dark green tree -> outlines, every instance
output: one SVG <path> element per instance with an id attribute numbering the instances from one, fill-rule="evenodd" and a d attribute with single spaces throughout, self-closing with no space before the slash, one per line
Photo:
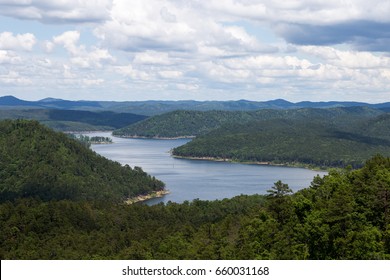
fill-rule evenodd
<path id="1" fill-rule="evenodd" d="M 290 218 L 293 214 L 293 210 L 291 196 L 288 194 L 292 194 L 292 191 L 287 184 L 282 183 L 279 179 L 270 190 L 267 190 L 268 195 L 267 196 L 267 203 L 268 209 L 273 213 L 276 220 L 280 225 L 281 228 Z"/>
<path id="2" fill-rule="evenodd" d="M 293 193 L 293 191 L 289 188 L 288 184 L 284 184 L 281 180 L 278 180 L 270 190 L 267 190 L 268 196 L 270 198 L 281 198 L 289 194 Z"/>

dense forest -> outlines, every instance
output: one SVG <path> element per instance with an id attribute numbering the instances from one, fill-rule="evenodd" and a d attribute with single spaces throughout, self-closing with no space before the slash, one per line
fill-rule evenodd
<path id="1" fill-rule="evenodd" d="M 228 199 L 209 201 L 198 200 L 149 206 L 139 203 L 128 205 L 123 202 L 128 197 L 164 189 L 163 183 L 145 173 L 138 166 L 134 169 L 106 159 L 98 155 L 79 142 L 62 133 L 56 132 L 35 121 L 21 120 L 3 120 L 0 124 L 0 259 L 390 259 L 390 158 L 376 154 L 359 169 L 346 168 L 330 170 L 328 175 L 314 178 L 310 186 L 295 193 L 287 185 L 280 181 L 271 186 L 265 195 L 243 195 Z M 375 114 L 370 118 L 356 116 L 349 119 L 360 119 L 356 123 L 346 122 L 331 126 L 312 117 L 304 128 L 299 119 L 264 120 L 245 124 L 223 124 L 235 129 L 238 133 L 232 135 L 232 140 L 241 133 L 250 144 L 250 131 L 257 131 L 252 125 L 262 124 L 258 128 L 271 128 L 271 123 L 280 129 L 280 133 L 294 134 L 297 139 L 302 131 L 323 132 L 322 138 L 332 137 L 332 133 L 337 132 L 338 145 L 342 145 L 342 138 L 356 146 L 368 144 L 380 147 L 389 140 L 389 115 Z M 355 109 L 357 115 L 362 115 L 360 109 Z"/>
<path id="2" fill-rule="evenodd" d="M 232 122 L 238 122 L 241 120 L 244 122 L 248 121 L 253 118 L 254 112 L 239 112 L 217 111 L 209 111 L 205 112 L 195 111 L 175 111 L 152 117 L 134 124 L 114 131 L 112 135 L 123 137 L 143 137 L 170 138 L 194 136 L 204 134 L 220 127 L 223 123 Z"/>
<path id="3" fill-rule="evenodd" d="M 141 204 L 128 205 L 106 202 L 59 200 L 43 201 L 37 198 L 24 198 L 3 202 L 0 206 L 0 259 L 7 259 L 390 259 L 390 158 L 375 156 L 366 163 L 364 167 L 358 170 L 345 169 L 331 172 L 323 177 L 315 177 L 310 187 L 299 191 L 293 194 L 287 184 L 279 181 L 272 185 L 266 195 L 239 196 L 234 198 L 214 201 L 204 201 L 196 200 L 180 204 L 172 203 L 149 206 Z"/>
<path id="4" fill-rule="evenodd" d="M 79 134 L 67 134 L 70 138 L 78 141 L 82 143 L 87 147 L 89 147 L 93 144 L 112 144 L 113 142 L 111 138 L 110 137 L 98 136 L 93 136 L 91 137 L 87 135 Z"/>
<path id="5" fill-rule="evenodd" d="M 123 201 L 127 198 L 164 189 L 164 183 L 148 175 L 139 166 L 133 169 L 128 166 L 122 166 L 118 163 L 109 160 L 95 153 L 76 140 L 71 139 L 63 133 L 56 132 L 40 124 L 36 121 L 20 120 L 6 120 L 0 122 L 0 201 L 12 200 L 25 197 L 37 197 L 44 201 L 65 199 L 78 200 L 92 200 Z"/>
<path id="6" fill-rule="evenodd" d="M 366 160 L 378 153 L 390 156 L 390 115 L 382 115 L 372 119 L 352 123 L 348 128 L 340 128 L 327 121 L 309 119 L 305 121 L 301 120 L 289 120 L 279 119 L 253 122 L 245 124 L 234 124 L 224 126 L 205 135 L 196 138 L 190 142 L 173 150 L 173 155 L 188 157 L 226 159 L 243 162 L 268 162 L 272 164 L 302 165 L 313 167 L 343 167 L 350 165 L 355 168 L 362 166 Z"/>
<path id="7" fill-rule="evenodd" d="M 320 168 L 353 166 L 354 168 L 361 167 L 367 159 L 378 153 L 390 156 L 390 114 L 377 109 L 362 107 L 315 109 L 311 108 L 284 110 L 263 110 L 247 112 L 210 111 L 206 112 L 192 111 L 177 111 L 155 116 L 118 130 L 114 131 L 114 135 L 125 137 L 172 137 L 197 136 L 194 140 L 173 150 L 173 155 L 177 156 L 208 159 L 212 158 L 244 162 L 265 162 L 273 164 L 301 165 Z"/>
<path id="8" fill-rule="evenodd" d="M 273 120 L 277 119 L 292 120 L 303 120 L 314 119 L 328 122 L 330 124 L 340 127 L 348 127 L 356 121 L 365 120 L 384 114 L 382 110 L 364 107 L 349 107 L 347 108 L 340 108 L 318 109 L 310 108 L 302 109 L 276 110 L 266 109 L 255 111 L 186 111 L 180 110 L 152 117 L 114 131 L 113 134 L 117 136 L 128 137 L 138 136 L 141 137 L 175 137 L 196 136 L 203 135 L 226 124 L 245 124 L 256 121 Z"/>
<path id="9" fill-rule="evenodd" d="M 119 129 L 147 118 L 146 116 L 127 113 L 118 113 L 106 111 L 92 112 L 88 111 L 76 110 L 43 109 L 2 109 L 0 112 L 0 119 L 24 119 L 37 120 L 43 124 L 53 129 L 60 131 L 86 131 L 109 130 Z"/>

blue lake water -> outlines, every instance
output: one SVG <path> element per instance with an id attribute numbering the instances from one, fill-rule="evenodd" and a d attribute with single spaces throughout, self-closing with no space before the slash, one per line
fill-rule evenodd
<path id="1" fill-rule="evenodd" d="M 108 133 L 94 133 L 88 135 L 110 136 L 115 143 L 104 145 L 92 145 L 92 149 L 98 153 L 110 159 L 133 167 L 138 166 L 153 176 L 163 181 L 170 193 L 162 198 L 158 198 L 148 201 L 147 204 L 153 204 L 171 201 L 180 203 L 186 200 L 190 201 L 197 198 L 204 200 L 211 200 L 229 198 L 242 194 L 265 194 L 267 190 L 271 188 L 276 181 L 281 180 L 289 185 L 291 189 L 295 191 L 309 186 L 314 176 L 327 174 L 326 172 L 316 171 L 300 168 L 243 164 L 223 162 L 217 162 L 198 160 L 177 159 L 170 157 L 170 149 L 182 145 L 189 141 L 188 139 L 168 140 L 142 139 L 129 139 L 113 137 Z"/>

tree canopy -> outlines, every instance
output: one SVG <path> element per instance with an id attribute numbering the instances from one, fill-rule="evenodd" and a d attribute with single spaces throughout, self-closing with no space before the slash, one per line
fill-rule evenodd
<path id="1" fill-rule="evenodd" d="M 345 167 L 349 165 L 355 168 L 363 166 L 364 162 L 376 154 L 390 156 L 390 134 L 388 133 L 390 124 L 390 114 L 385 114 L 377 117 L 349 120 L 336 118 L 335 120 L 318 118 L 312 116 L 307 119 L 286 119 L 282 118 L 269 120 L 255 121 L 243 124 L 228 124 L 194 139 L 190 142 L 173 150 L 173 155 L 186 157 L 226 159 L 244 162 L 268 162 L 272 164 L 302 165 L 321 168 L 334 167 Z"/>
<path id="2" fill-rule="evenodd" d="M 115 131 L 113 135 L 125 137 L 150 137 L 171 138 L 196 136 L 195 140 L 173 150 L 174 155 L 184 157 L 207 158 L 213 158 L 244 162 L 268 162 L 274 164 L 301 165 L 321 168 L 353 166 L 354 168 L 361 167 L 366 160 L 378 153 L 390 157 L 390 114 L 380 110 L 366 107 L 349 107 L 345 108 L 336 108 L 318 109 L 310 108 L 283 110 L 276 110 L 266 109 L 255 111 L 176 111 L 152 117 Z"/>
<path id="3" fill-rule="evenodd" d="M 150 206 L 139 204 L 128 205 L 103 202 L 60 200 L 61 201 L 43 201 L 31 197 L 0 203 L 0 259 L 7 259 L 322 259 L 390 259 L 389 203 L 390 183 L 390 159 L 380 156 L 375 156 L 366 163 L 363 168 L 356 170 L 347 169 L 333 170 L 323 177 L 316 177 L 310 187 L 291 194 L 287 185 L 279 181 L 270 187 L 270 195 L 243 195 L 229 199 L 210 201 L 195 200 L 191 202 L 161 204 Z"/>
<path id="4" fill-rule="evenodd" d="M 63 133 L 55 132 L 43 126 L 36 121 L 18 120 L 12 121 L 6 120 L 0 122 L 0 201 L 25 197 L 35 196 L 45 200 L 59 200 L 63 199 L 82 200 L 99 200 L 122 201 L 126 198 L 163 189 L 165 184 L 143 172 L 141 168 L 132 168 L 109 160 L 95 153 L 77 141 L 70 138 Z"/>
<path id="5" fill-rule="evenodd" d="M 292 193 L 288 185 L 278 181 L 270 188 L 267 195 L 243 195 L 228 199 L 209 201 L 198 200 L 149 206 L 142 204 L 127 205 L 122 201 L 126 197 L 164 188 L 164 184 L 148 175 L 138 167 L 133 169 L 108 160 L 96 154 L 80 143 L 61 133 L 55 132 L 34 121 L 19 120 L 13 121 L 0 121 L 0 259 L 324 259 L 390 259 L 390 158 L 379 155 L 372 156 L 360 169 L 347 168 L 330 170 L 327 176 L 314 178 L 310 187 Z M 372 131 L 387 134 L 378 130 L 385 122 L 379 123 L 368 122 Z M 372 141 L 364 138 L 360 141 Z"/>

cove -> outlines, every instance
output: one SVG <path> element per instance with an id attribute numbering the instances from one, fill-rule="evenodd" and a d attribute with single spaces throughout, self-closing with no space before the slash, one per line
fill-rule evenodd
<path id="1" fill-rule="evenodd" d="M 154 139 L 142 139 L 120 138 L 114 137 L 108 132 L 88 134 L 92 136 L 112 137 L 114 144 L 98 144 L 90 146 L 94 151 L 107 158 L 133 167 L 138 165 L 146 172 L 164 182 L 171 193 L 161 198 L 151 199 L 145 203 L 150 205 L 170 201 L 180 203 L 186 200 L 191 201 L 195 199 L 210 200 L 229 198 L 242 194 L 265 194 L 273 185 L 278 180 L 288 184 L 293 191 L 308 187 L 315 175 L 323 176 L 328 172 L 308 170 L 303 168 L 259 165 L 184 159 L 172 158 L 169 152 L 172 148 L 182 145 L 191 140 L 187 139 L 162 140 Z"/>

